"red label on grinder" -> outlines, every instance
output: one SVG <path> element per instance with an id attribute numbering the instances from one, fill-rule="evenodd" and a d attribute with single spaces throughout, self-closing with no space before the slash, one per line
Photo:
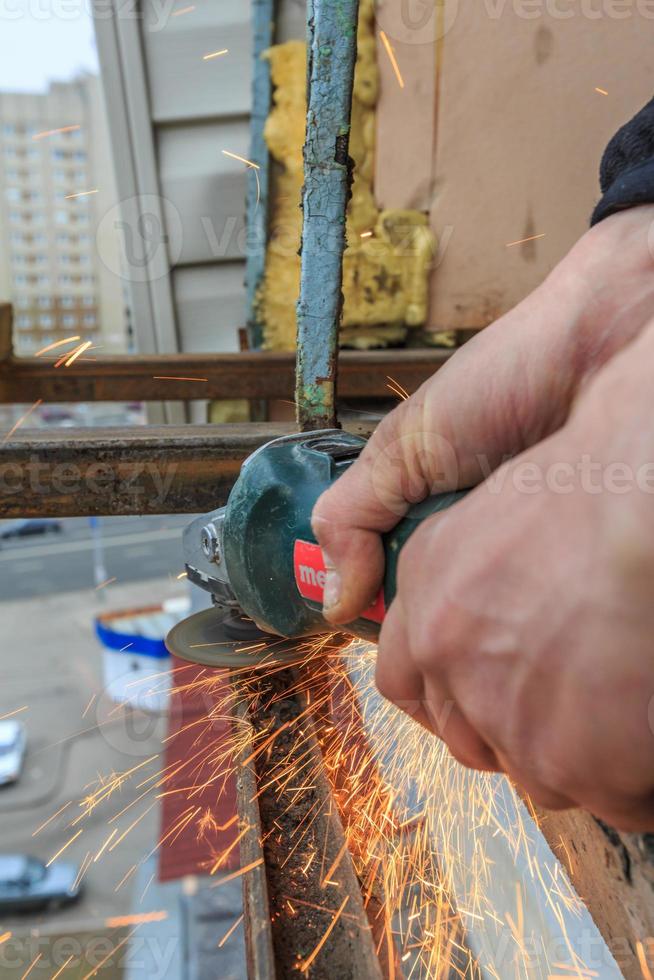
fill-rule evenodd
<path id="1" fill-rule="evenodd" d="M 322 605 L 326 575 L 326 571 L 321 549 L 318 544 L 297 539 L 294 546 L 294 571 L 296 585 L 301 596 Z M 360 617 L 381 624 L 385 615 L 385 606 L 383 593 L 381 589 L 375 601 Z"/>

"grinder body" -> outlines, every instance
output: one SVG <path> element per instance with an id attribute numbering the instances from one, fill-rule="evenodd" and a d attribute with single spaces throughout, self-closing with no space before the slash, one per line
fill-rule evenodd
<path id="1" fill-rule="evenodd" d="M 246 462 L 226 504 L 218 561 L 224 562 L 232 592 L 240 607 L 261 629 L 281 636 L 295 638 L 325 632 L 328 626 L 321 613 L 325 571 L 321 552 L 311 529 L 311 514 L 318 497 L 356 460 L 366 441 L 338 429 L 313 433 L 303 433 L 275 440 L 258 450 Z M 397 564 L 401 548 L 422 520 L 452 505 L 465 493 L 459 491 L 431 497 L 415 505 L 383 539 L 386 563 L 383 589 L 373 605 L 358 620 L 338 629 L 372 641 L 376 639 L 386 610 L 395 595 Z"/>

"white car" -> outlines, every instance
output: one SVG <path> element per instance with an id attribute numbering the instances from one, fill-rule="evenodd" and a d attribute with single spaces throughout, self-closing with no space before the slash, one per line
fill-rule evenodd
<path id="1" fill-rule="evenodd" d="M 26 750 L 26 734 L 24 725 L 19 721 L 10 719 L 0 721 L 0 786 L 13 783 L 18 779 L 22 768 Z"/>

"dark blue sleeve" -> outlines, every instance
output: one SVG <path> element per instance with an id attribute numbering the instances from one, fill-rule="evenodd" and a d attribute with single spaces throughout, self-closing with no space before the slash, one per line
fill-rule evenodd
<path id="1" fill-rule="evenodd" d="M 654 99 L 617 132 L 606 148 L 600 167 L 600 183 L 603 196 L 594 210 L 591 221 L 593 225 L 617 211 L 643 204 L 654 203 Z"/>

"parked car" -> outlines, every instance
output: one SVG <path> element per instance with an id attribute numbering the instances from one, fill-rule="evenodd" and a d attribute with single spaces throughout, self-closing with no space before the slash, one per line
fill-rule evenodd
<path id="1" fill-rule="evenodd" d="M 18 779 L 23 765 L 26 749 L 26 735 L 25 728 L 22 722 L 12 719 L 0 720 L 0 786 L 13 783 Z"/>
<path id="2" fill-rule="evenodd" d="M 81 886 L 77 883 L 78 869 L 72 862 L 56 861 L 47 866 L 41 861 L 31 856 L 23 854 L 0 854 L 0 913 L 9 914 L 39 910 L 50 907 L 58 907 L 75 901 L 81 893 Z"/>
<path id="3" fill-rule="evenodd" d="M 32 519 L 19 519 L 7 521 L 0 524 L 0 540 L 4 540 L 14 538 L 39 534 L 52 533 L 57 533 L 61 532 L 63 528 L 61 522 L 55 519 L 45 518 L 34 518 Z"/>

